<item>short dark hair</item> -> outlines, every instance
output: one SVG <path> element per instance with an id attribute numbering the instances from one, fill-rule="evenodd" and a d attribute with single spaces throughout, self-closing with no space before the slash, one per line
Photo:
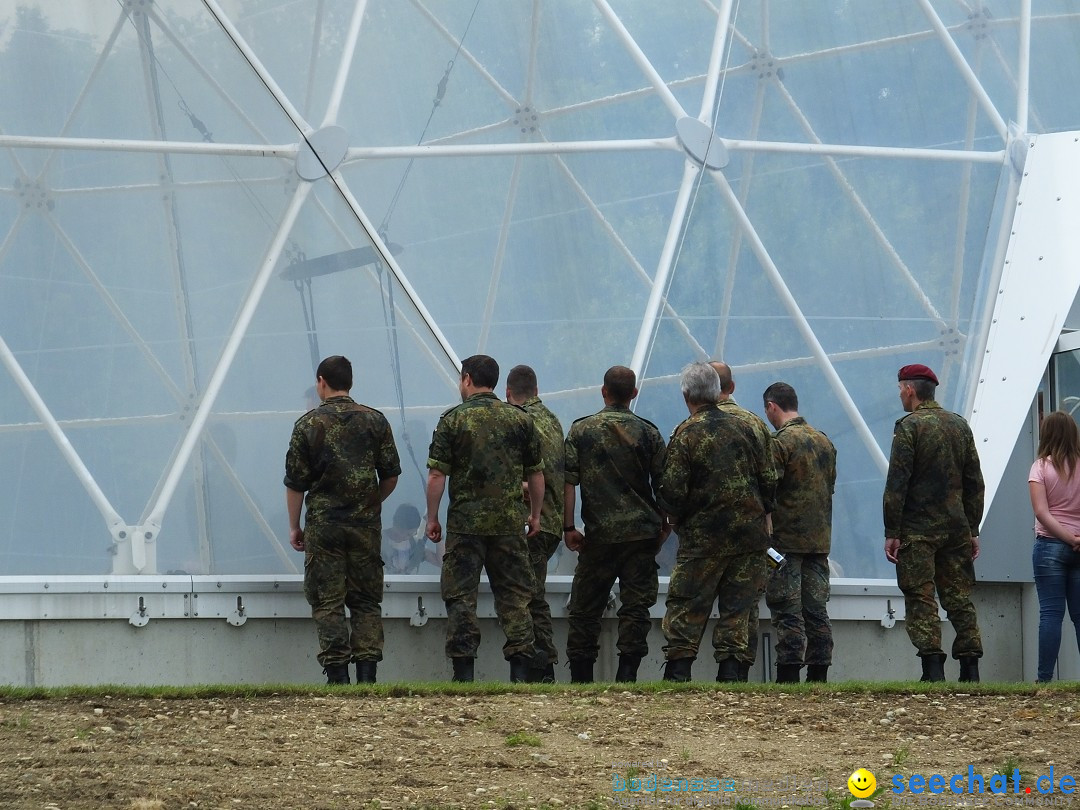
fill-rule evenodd
<path id="1" fill-rule="evenodd" d="M 509 370 L 506 380 L 506 386 L 510 393 L 519 398 L 534 396 L 538 393 L 538 383 L 535 371 L 529 365 L 518 365 Z"/>
<path id="2" fill-rule="evenodd" d="M 344 356 L 329 356 L 321 361 L 316 371 L 316 379 L 321 377 L 332 391 L 350 391 L 353 384 L 353 371 L 351 362 Z"/>
<path id="3" fill-rule="evenodd" d="M 778 381 L 770 385 L 763 393 L 763 402 L 766 404 L 770 402 L 774 403 L 782 410 L 786 412 L 798 411 L 798 398 L 795 389 L 787 383 Z"/>
<path id="4" fill-rule="evenodd" d="M 480 388 L 493 388 L 498 384 L 499 376 L 499 367 L 497 363 L 492 357 L 485 355 L 473 355 L 462 361 L 461 370 L 461 380 L 468 374 L 471 378 L 473 385 Z"/>
<path id="5" fill-rule="evenodd" d="M 906 384 L 911 385 L 916 396 L 920 402 L 930 401 L 935 399 L 937 384 L 927 379 L 912 379 L 903 381 Z"/>
<path id="6" fill-rule="evenodd" d="M 627 405 L 633 398 L 636 385 L 636 373 L 631 369 L 624 366 L 613 366 L 606 371 L 604 378 L 604 385 L 607 389 L 610 398 L 620 405 Z"/>

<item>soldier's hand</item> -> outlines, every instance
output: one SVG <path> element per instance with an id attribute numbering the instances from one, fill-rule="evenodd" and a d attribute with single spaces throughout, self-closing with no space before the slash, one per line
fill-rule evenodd
<path id="1" fill-rule="evenodd" d="M 530 538 L 536 536 L 540 530 L 540 517 L 530 515 L 527 521 L 527 527 L 526 536 Z"/>
<path id="2" fill-rule="evenodd" d="M 425 534 L 429 541 L 437 544 L 442 540 L 442 528 L 438 518 L 429 518 L 427 521 L 427 525 Z"/>
<path id="3" fill-rule="evenodd" d="M 886 538 L 884 547 L 886 559 L 895 565 L 898 561 L 898 552 L 900 548 L 900 540 L 897 538 Z"/>
<path id="4" fill-rule="evenodd" d="M 306 547 L 302 528 L 290 529 L 290 545 L 297 551 L 304 552 Z"/>
<path id="5" fill-rule="evenodd" d="M 579 552 L 583 547 L 585 539 L 583 534 L 576 528 L 572 530 L 564 532 L 564 542 L 568 549 L 572 551 Z"/>
<path id="6" fill-rule="evenodd" d="M 979 557 L 980 553 L 980 545 L 978 536 L 971 537 L 972 559 L 973 561 Z"/>

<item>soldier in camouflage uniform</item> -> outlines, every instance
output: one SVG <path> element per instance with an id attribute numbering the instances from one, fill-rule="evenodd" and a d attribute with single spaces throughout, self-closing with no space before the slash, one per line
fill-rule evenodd
<path id="1" fill-rule="evenodd" d="M 658 494 L 661 507 L 675 517 L 680 543 L 676 563 L 670 579 L 663 629 L 667 639 L 665 680 L 690 681 L 691 667 L 715 599 L 718 605 L 718 617 L 713 639 L 718 681 L 731 683 L 740 679 L 739 655 L 747 644 L 746 614 L 752 602 L 758 599 L 766 577 L 766 555 L 769 539 L 765 519 L 773 504 L 776 479 L 772 464 L 746 424 L 718 407 L 719 377 L 707 363 L 692 363 L 682 371 L 681 389 L 691 415 L 670 440 Z"/>
<path id="2" fill-rule="evenodd" d="M 286 459 L 284 480 L 292 546 L 305 554 L 304 591 L 315 621 L 320 645 L 318 657 L 330 684 L 349 683 L 349 661 L 356 661 L 357 682 L 374 682 L 383 647 L 381 608 L 383 588 L 383 563 L 380 556 L 381 505 L 394 489 L 401 469 L 389 422 L 380 412 L 354 402 L 348 395 L 353 383 L 352 365 L 345 357 L 335 356 L 324 359 L 316 371 L 316 392 L 323 403 L 300 418 L 294 426 Z M 299 526 L 306 491 L 305 528 Z M 351 619 L 345 617 L 346 605 Z"/>
<path id="3" fill-rule="evenodd" d="M 520 408 L 499 400 L 493 391 L 500 375 L 497 362 L 484 354 L 463 360 L 459 388 L 463 403 L 443 413 L 435 429 L 429 451 L 427 495 L 427 538 L 437 544 L 443 537 L 438 515 L 447 476 L 450 480 L 446 546 L 441 575 L 441 589 L 447 612 L 446 654 L 453 662 L 454 681 L 472 681 L 480 636 L 476 612 L 480 570 L 487 572 L 499 620 L 505 633 L 504 656 L 510 663 L 511 681 L 526 681 L 534 654 L 534 632 L 528 607 L 535 591 L 524 527 L 527 521 L 529 538 L 540 531 L 540 513 L 544 495 L 543 463 L 540 436 L 531 417 Z M 527 480 L 529 503 L 528 509 L 522 496 L 522 480 Z"/>
<path id="4" fill-rule="evenodd" d="M 560 544 L 563 515 L 564 438 L 561 422 L 543 403 L 538 395 L 538 385 L 535 371 L 527 365 L 519 365 L 511 369 L 506 378 L 506 402 L 521 407 L 531 416 L 540 435 L 543 459 L 544 497 L 541 512 L 540 532 L 528 539 L 530 559 L 535 581 L 535 591 L 529 607 L 533 622 L 537 656 L 530 669 L 530 682 L 555 682 L 554 668 L 558 661 L 558 653 L 554 644 L 550 607 L 546 598 L 546 582 L 548 563 Z"/>
<path id="5" fill-rule="evenodd" d="M 654 494 L 664 458 L 664 441 L 656 426 L 629 411 L 629 404 L 637 394 L 635 372 L 617 365 L 606 372 L 601 393 L 606 407 L 597 413 L 574 421 L 565 440 L 564 539 L 568 547 L 579 552 L 570 598 L 567 652 L 573 682 L 591 682 L 599 647 L 600 620 L 616 578 L 619 582 L 620 592 L 617 681 L 636 682 L 638 665 L 648 650 L 647 636 L 651 627 L 650 611 L 658 596 L 658 567 L 655 559 L 660 543 L 666 535 Z M 574 519 L 577 485 L 581 488 L 584 534 L 576 529 Z"/>
<path id="6" fill-rule="evenodd" d="M 738 405 L 733 396 L 735 389 L 735 383 L 730 366 L 722 361 L 713 361 L 708 364 L 717 372 L 720 380 L 720 395 L 718 403 L 723 411 L 737 417 L 749 426 L 755 438 L 762 446 L 766 458 L 773 459 L 772 434 L 767 424 L 756 414 Z M 759 633 L 759 598 L 754 600 L 747 614 L 747 647 L 738 655 L 740 670 L 739 681 L 746 682 L 750 671 L 756 659 Z"/>
<path id="7" fill-rule="evenodd" d="M 778 478 L 775 509 L 772 514 L 773 547 L 786 556 L 786 564 L 773 574 L 766 587 L 766 599 L 776 633 L 777 683 L 798 683 L 804 662 L 807 667 L 807 682 L 825 682 L 831 661 L 833 642 L 827 607 L 830 591 L 828 556 L 831 544 L 832 500 L 836 476 L 836 450 L 828 437 L 810 426 L 798 413 L 798 397 L 791 385 L 777 381 L 762 393 L 766 417 L 777 431 L 772 444 L 774 463 Z"/>
<path id="8" fill-rule="evenodd" d="M 941 631 L 934 588 L 956 632 L 952 653 L 960 662 L 960 681 L 979 681 L 978 660 L 982 654 L 981 638 L 971 597 L 975 579 L 973 563 L 979 553 L 979 528 L 983 514 L 984 488 L 979 459 L 970 427 L 962 417 L 946 411 L 934 400 L 938 379 L 930 368 L 920 364 L 901 367 L 898 376 L 901 402 L 908 415 L 896 422 L 883 501 L 886 558 L 897 565 L 897 582 L 905 596 L 906 628 L 922 662 L 923 681 L 943 681 L 946 656 L 941 647 Z"/>

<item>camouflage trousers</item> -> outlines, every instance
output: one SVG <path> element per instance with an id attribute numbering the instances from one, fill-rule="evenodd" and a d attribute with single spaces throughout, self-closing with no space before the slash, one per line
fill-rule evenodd
<path id="1" fill-rule="evenodd" d="M 970 537 L 926 537 L 910 538 L 902 542 L 898 553 L 897 582 L 905 597 L 906 627 L 908 634 L 920 657 L 943 653 L 941 646 L 941 626 L 935 594 L 935 588 L 956 634 L 952 649 L 954 658 L 982 655 L 981 637 L 971 596 L 975 580 Z"/>
<path id="2" fill-rule="evenodd" d="M 752 666 L 756 660 L 760 622 L 759 605 L 761 593 L 752 602 L 746 617 L 746 625 L 747 643 L 737 656 L 740 662 L 748 666 Z"/>
<path id="3" fill-rule="evenodd" d="M 827 604 L 830 594 L 828 555 L 821 553 L 787 553 L 786 564 L 773 573 L 766 588 L 766 602 L 772 614 L 772 624 L 776 634 L 776 664 L 781 665 L 831 665 L 833 642 Z"/>
<path id="4" fill-rule="evenodd" d="M 446 606 L 448 624 L 445 651 L 448 658 L 476 658 L 481 636 L 477 616 L 477 600 L 481 570 L 486 571 L 494 599 L 496 613 L 506 637 L 503 652 L 506 659 L 523 654 L 532 659 L 535 653 L 533 623 L 528 609 L 535 587 L 525 535 L 473 535 L 448 532 L 441 574 L 441 593 Z"/>
<path id="5" fill-rule="evenodd" d="M 550 606 L 546 598 L 546 581 L 548 564 L 562 540 L 559 536 L 542 531 L 527 540 L 531 565 L 534 578 L 535 588 L 529 607 L 533 623 L 538 665 L 558 664 L 558 652 L 553 642 L 553 633 Z"/>
<path id="6" fill-rule="evenodd" d="M 304 528 L 305 553 L 304 574 L 304 591 L 315 621 L 320 648 L 317 658 L 322 667 L 347 664 L 353 661 L 378 661 L 382 659 L 383 635 L 381 604 L 383 589 L 383 564 L 380 554 L 380 531 L 378 527 L 359 527 L 310 525 Z M 350 612 L 347 620 L 345 613 L 346 606 Z"/>
<path id="7" fill-rule="evenodd" d="M 714 601 L 717 605 L 718 615 L 713 635 L 714 658 L 718 662 L 743 654 L 747 646 L 747 614 L 752 603 L 759 599 L 767 573 L 765 554 L 761 550 L 739 554 L 708 557 L 686 557 L 679 555 L 671 575 L 664 618 L 662 626 L 667 642 L 664 648 L 667 660 L 696 657 Z"/>
<path id="8" fill-rule="evenodd" d="M 601 618 L 607 605 L 612 586 L 618 579 L 621 604 L 617 612 L 619 623 L 617 647 L 620 653 L 632 656 L 645 656 L 648 652 L 648 635 L 652 625 L 650 610 L 657 600 L 658 590 L 657 539 L 589 545 L 588 540 L 580 552 L 574 576 L 568 614 L 567 659 L 572 660 L 595 661 L 598 655 Z"/>

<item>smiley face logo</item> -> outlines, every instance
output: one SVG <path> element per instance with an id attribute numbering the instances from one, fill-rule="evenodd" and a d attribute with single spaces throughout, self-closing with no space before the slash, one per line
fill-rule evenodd
<path id="1" fill-rule="evenodd" d="M 852 795 L 860 799 L 865 799 L 872 795 L 876 788 L 876 780 L 873 774 L 868 770 L 864 768 L 860 768 L 851 774 L 848 780 L 848 788 Z"/>

